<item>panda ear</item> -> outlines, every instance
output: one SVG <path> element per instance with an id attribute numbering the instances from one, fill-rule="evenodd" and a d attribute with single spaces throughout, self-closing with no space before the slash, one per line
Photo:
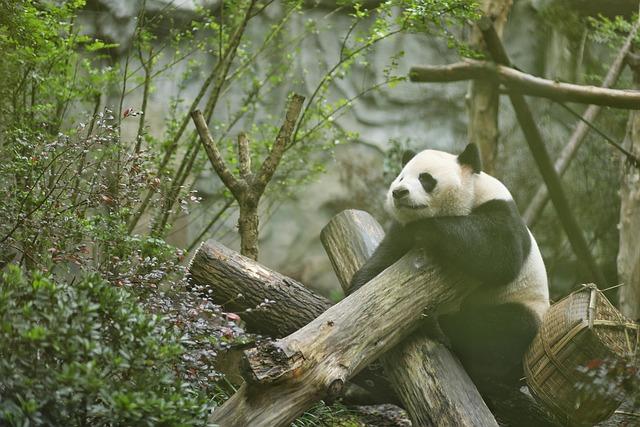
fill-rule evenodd
<path id="1" fill-rule="evenodd" d="M 416 154 L 416 152 L 412 150 L 405 150 L 402 155 L 402 166 L 404 167 Z"/>
<path id="2" fill-rule="evenodd" d="M 464 150 L 458 157 L 458 163 L 462 165 L 466 165 L 471 167 L 474 173 L 478 173 L 482 172 L 482 163 L 479 150 L 476 144 L 472 143 L 469 143 Z"/>

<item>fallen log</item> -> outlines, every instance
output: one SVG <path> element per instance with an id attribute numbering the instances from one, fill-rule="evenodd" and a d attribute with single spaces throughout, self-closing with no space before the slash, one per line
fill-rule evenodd
<path id="1" fill-rule="evenodd" d="M 622 90 L 560 82 L 542 78 L 528 74 L 511 67 L 507 64 L 497 64 L 487 61 L 466 59 L 457 63 L 439 66 L 415 66 L 410 69 L 409 77 L 412 82 L 452 82 L 477 79 L 494 79 L 508 88 L 517 90 L 520 94 L 542 97 L 561 102 L 572 102 L 635 110 L 640 109 L 640 91 L 634 90 Z"/>
<path id="2" fill-rule="evenodd" d="M 226 426 L 286 426 L 319 399 L 336 397 L 346 382 L 365 367 L 398 344 L 418 327 L 423 312 L 436 313 L 439 307 L 453 303 L 475 288 L 460 276 L 449 274 L 445 275 L 435 267 L 427 264 L 420 251 L 412 251 L 367 284 L 325 312 L 303 328 L 276 342 L 264 343 L 255 349 L 245 352 L 246 370 L 244 374 L 245 382 L 233 396 L 212 414 L 211 422 Z"/>
<path id="3" fill-rule="evenodd" d="M 423 427 L 434 426 L 497 426 L 495 419 L 461 364 L 443 344 L 418 331 L 380 358 L 385 372 L 390 377 L 392 386 L 410 415 L 413 425 Z M 382 229 L 376 220 L 364 211 L 349 210 L 336 215 L 322 231 L 321 240 L 344 290 L 348 291 L 349 283 L 353 275 L 373 252 L 384 236 Z M 365 329 L 369 325 L 360 325 Z"/>
<path id="4" fill-rule="evenodd" d="M 316 294 L 297 281 L 267 268 L 213 240 L 202 243 L 196 252 L 188 267 L 190 280 L 194 285 L 203 287 L 202 292 L 226 310 L 239 313 L 249 331 L 275 338 L 281 338 L 293 333 L 309 323 L 326 311 L 332 304 L 329 300 Z M 372 403 L 400 403 L 398 399 L 381 369 L 371 369 L 367 367 L 351 380 L 366 391 L 372 396 Z M 379 228 L 378 232 L 370 230 L 370 247 L 374 249 L 384 232 Z M 361 265 L 366 258 L 361 258 Z"/>
<path id="5" fill-rule="evenodd" d="M 250 331 L 279 338 L 286 336 L 303 327 L 328 309 L 333 304 L 327 299 L 318 295 L 297 281 L 267 268 L 213 240 L 203 242 L 196 252 L 188 268 L 191 281 L 205 288 L 204 292 L 215 302 L 229 311 L 239 313 Z"/>

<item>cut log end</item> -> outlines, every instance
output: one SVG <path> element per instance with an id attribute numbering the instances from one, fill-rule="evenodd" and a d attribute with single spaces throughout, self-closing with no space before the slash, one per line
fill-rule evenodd
<path id="1" fill-rule="evenodd" d="M 253 384 L 272 384 L 291 377 L 295 375 L 295 371 L 300 368 L 304 360 L 303 355 L 297 351 L 289 351 L 281 346 L 276 342 L 270 341 L 266 341 L 254 348 L 249 349 L 244 352 L 242 376 L 247 382 Z"/>

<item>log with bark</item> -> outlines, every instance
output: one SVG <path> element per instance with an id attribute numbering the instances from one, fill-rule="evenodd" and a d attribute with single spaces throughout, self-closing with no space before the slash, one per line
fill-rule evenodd
<path id="1" fill-rule="evenodd" d="M 496 421 L 471 380 L 460 363 L 443 344 L 427 336 L 422 331 L 418 331 L 381 357 L 384 370 L 390 378 L 392 385 L 408 412 L 415 426 L 484 426 L 488 427 L 497 426 Z M 376 220 L 364 211 L 348 210 L 334 217 L 321 233 L 321 239 L 343 289 L 347 292 L 351 278 L 373 252 L 384 236 L 382 229 Z M 370 325 L 358 325 L 367 329 Z"/>
<path id="2" fill-rule="evenodd" d="M 473 289 L 468 280 L 455 275 L 446 275 L 427 263 L 420 251 L 412 251 L 367 284 L 296 332 L 275 342 L 265 343 L 255 349 L 245 352 L 246 362 L 245 382 L 233 396 L 212 414 L 211 421 L 224 426 L 286 426 L 319 399 L 337 397 L 345 382 L 411 334 L 419 325 L 423 312 L 436 313 L 439 307 L 456 302 Z"/>
<path id="3" fill-rule="evenodd" d="M 189 265 L 190 280 L 203 288 L 203 292 L 213 301 L 222 306 L 228 311 L 239 313 L 249 331 L 255 333 L 277 338 L 281 338 L 293 333 L 318 317 L 332 305 L 330 301 L 318 295 L 297 281 L 272 270 L 236 252 L 213 240 L 201 244 Z M 371 395 L 371 403 L 400 403 L 387 379 L 380 370 L 367 367 L 351 380 Z M 371 232 L 372 243 L 377 245 L 376 234 Z"/>

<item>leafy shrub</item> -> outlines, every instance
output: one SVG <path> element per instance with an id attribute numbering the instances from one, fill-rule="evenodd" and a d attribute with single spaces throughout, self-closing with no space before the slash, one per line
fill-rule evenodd
<path id="1" fill-rule="evenodd" d="M 16 266 L 9 266 L 0 281 L 0 424 L 19 425 L 86 426 L 126 425 L 145 426 L 183 426 L 203 424 L 210 407 L 206 399 L 192 384 L 181 379 L 179 374 L 182 351 L 181 339 L 162 317 L 146 313 L 125 290 L 113 286 L 96 276 L 90 276 L 76 283 L 58 283 L 37 272 L 29 279 Z"/>

